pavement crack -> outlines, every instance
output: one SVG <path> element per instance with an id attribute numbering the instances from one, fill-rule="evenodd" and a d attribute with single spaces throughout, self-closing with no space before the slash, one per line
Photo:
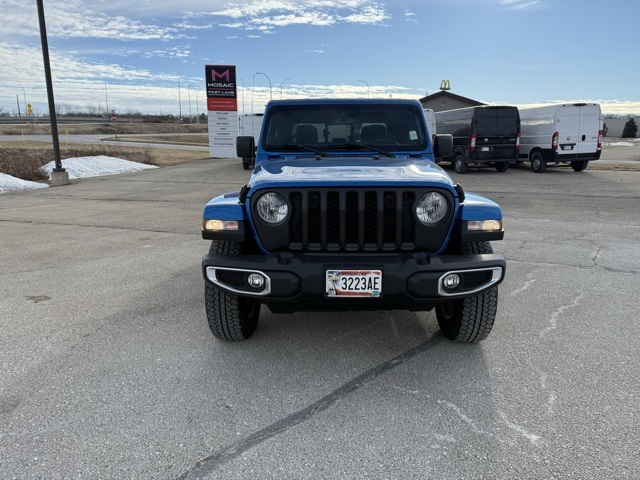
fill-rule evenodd
<path id="1" fill-rule="evenodd" d="M 349 381 L 315 402 L 287 416 L 248 436 L 234 444 L 223 448 L 199 461 L 179 477 L 180 480 L 190 480 L 205 477 L 223 465 L 233 460 L 254 447 L 269 439 L 287 431 L 292 428 L 307 421 L 317 414 L 327 409 L 377 378 L 402 364 L 408 360 L 434 347 L 444 340 L 444 336 L 437 335 L 415 346 L 393 358 L 374 367 Z"/>

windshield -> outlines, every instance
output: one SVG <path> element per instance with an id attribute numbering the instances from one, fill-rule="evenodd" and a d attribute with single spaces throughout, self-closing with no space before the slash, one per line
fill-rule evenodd
<path id="1" fill-rule="evenodd" d="M 403 104 L 393 105 L 359 104 L 317 105 L 302 104 L 274 106 L 270 111 L 263 141 L 264 150 L 297 149 L 304 150 L 303 146 L 330 152 L 344 150 L 386 151 L 388 150 L 419 151 L 427 148 L 428 142 L 424 127 L 424 115 L 421 109 L 416 106 Z"/>

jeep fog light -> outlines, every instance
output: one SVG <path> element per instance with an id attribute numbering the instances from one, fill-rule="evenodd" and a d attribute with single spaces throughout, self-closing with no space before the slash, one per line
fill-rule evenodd
<path id="1" fill-rule="evenodd" d="M 448 290 L 452 290 L 457 288 L 460 284 L 461 280 L 459 275 L 454 273 L 453 273 L 446 275 L 443 280 L 443 286 Z"/>
<path id="2" fill-rule="evenodd" d="M 251 273 L 247 278 L 247 282 L 250 288 L 257 290 L 261 290 L 264 286 L 265 282 L 265 278 L 261 275 L 257 273 Z"/>
<path id="3" fill-rule="evenodd" d="M 203 229 L 210 231 L 238 231 L 238 221 L 227 221 L 211 219 L 203 219 Z"/>
<path id="4" fill-rule="evenodd" d="M 284 197 L 276 192 L 270 192 L 264 194 L 258 199 L 256 209 L 258 214 L 261 219 L 268 223 L 274 224 L 281 223 L 287 216 L 289 207 Z"/>
<path id="5" fill-rule="evenodd" d="M 488 220 L 468 221 L 468 231 L 502 231 L 502 220 L 494 219 Z"/>
<path id="6" fill-rule="evenodd" d="M 448 211 L 448 203 L 444 195 L 438 192 L 429 192 L 421 197 L 417 203 L 416 208 L 416 214 L 420 222 L 428 226 L 432 226 L 444 218 Z"/>

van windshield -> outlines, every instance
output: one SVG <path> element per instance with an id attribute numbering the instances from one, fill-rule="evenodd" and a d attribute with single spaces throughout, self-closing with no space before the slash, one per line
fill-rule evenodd
<path id="1" fill-rule="evenodd" d="M 346 104 L 334 105 L 330 104 L 302 105 L 279 105 L 271 108 L 263 138 L 263 147 L 266 151 L 283 149 L 304 151 L 306 146 L 329 152 L 348 151 L 352 152 L 360 147 L 364 151 L 378 150 L 409 151 L 419 151 L 428 148 L 428 139 L 424 126 L 424 113 L 417 106 L 402 104 Z"/>

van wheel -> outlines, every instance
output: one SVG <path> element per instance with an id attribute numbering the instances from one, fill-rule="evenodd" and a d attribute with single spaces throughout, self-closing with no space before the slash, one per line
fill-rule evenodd
<path id="1" fill-rule="evenodd" d="M 257 328 L 261 304 L 254 299 L 240 298 L 225 292 L 208 281 L 205 281 L 205 302 L 207 319 L 211 331 L 217 339 L 229 341 L 237 341 L 249 338 Z M 209 252 L 215 254 L 238 255 L 242 253 L 242 243 L 230 241 L 217 241 L 213 240 Z"/>
<path id="2" fill-rule="evenodd" d="M 507 162 L 500 162 L 495 164 L 495 167 L 498 172 L 505 172 L 507 171 L 509 167 L 509 163 Z"/>
<path id="3" fill-rule="evenodd" d="M 449 339 L 455 342 L 467 343 L 480 341 L 486 339 L 493 327 L 497 311 L 498 293 L 498 286 L 494 287 L 475 296 L 454 300 L 449 300 L 436 305 L 436 315 L 439 326 L 443 334 Z M 486 242 L 473 242 L 463 243 L 460 247 L 460 253 L 464 255 L 493 253 L 491 243 Z"/>
<path id="4" fill-rule="evenodd" d="M 466 173 L 468 168 L 466 163 L 464 161 L 463 155 L 459 153 L 455 155 L 453 163 L 455 172 L 459 174 L 462 174 Z"/>
<path id="5" fill-rule="evenodd" d="M 250 161 L 245 158 L 242 158 L 242 165 L 244 170 L 248 170 L 250 167 Z"/>
<path id="6" fill-rule="evenodd" d="M 541 153 L 539 152 L 534 152 L 531 157 L 531 168 L 533 172 L 537 173 L 541 173 L 545 171 L 546 167 L 546 163 Z"/>
<path id="7" fill-rule="evenodd" d="M 588 162 L 589 161 L 572 161 L 571 163 L 571 167 L 572 167 L 574 171 L 582 171 L 587 168 Z"/>

